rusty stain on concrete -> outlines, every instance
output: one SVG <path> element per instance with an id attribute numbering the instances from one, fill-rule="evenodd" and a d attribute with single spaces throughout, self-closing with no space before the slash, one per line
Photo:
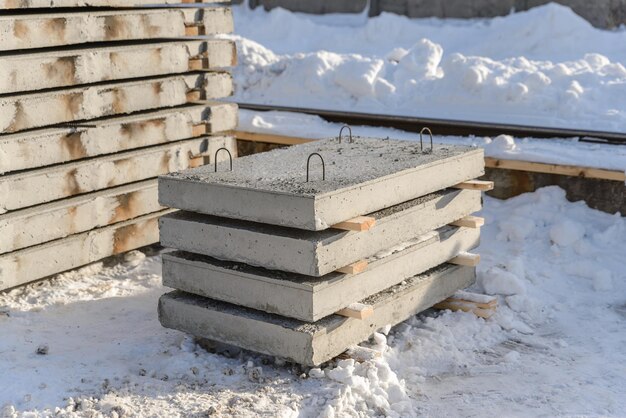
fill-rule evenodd
<path id="1" fill-rule="evenodd" d="M 62 137 L 61 142 L 62 146 L 71 157 L 73 159 L 78 159 L 83 158 L 87 156 L 87 151 L 82 142 L 82 132 L 75 132 L 70 134 L 69 134 Z"/>
<path id="2" fill-rule="evenodd" d="M 66 173 L 65 178 L 65 186 L 64 191 L 66 196 L 71 196 L 79 194 L 82 192 L 80 185 L 76 177 L 78 173 L 77 169 L 72 169 Z"/>

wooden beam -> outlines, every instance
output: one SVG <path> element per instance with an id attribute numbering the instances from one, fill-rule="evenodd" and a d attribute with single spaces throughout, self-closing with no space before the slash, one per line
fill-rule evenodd
<path id="1" fill-rule="evenodd" d="M 201 36 L 205 35 L 205 29 L 203 25 L 192 24 L 188 25 L 186 23 L 185 28 L 185 36 Z"/>
<path id="2" fill-rule="evenodd" d="M 589 178 L 612 180 L 626 182 L 626 174 L 622 171 L 601 169 L 597 168 L 555 164 L 539 163 L 525 161 L 498 159 L 490 157 L 485 157 L 485 167 L 494 168 L 534 172 Z M 236 139 L 258 142 L 286 145 L 291 145 L 309 142 L 315 139 L 281 135 L 267 134 L 263 134 L 241 131 L 236 131 Z"/>
<path id="3" fill-rule="evenodd" d="M 448 261 L 449 263 L 457 265 L 465 266 L 474 267 L 478 265 L 480 261 L 480 255 L 466 252 L 462 252 L 455 257 Z"/>
<path id="4" fill-rule="evenodd" d="M 373 308 L 371 305 L 367 305 L 360 303 L 354 303 L 336 312 L 336 314 L 341 316 L 359 319 L 365 319 L 373 314 Z"/>
<path id="5" fill-rule="evenodd" d="M 475 228 L 479 228 L 484 225 L 485 221 L 484 218 L 470 215 L 449 224 L 451 225 L 460 227 Z"/>
<path id="6" fill-rule="evenodd" d="M 361 260 L 356 262 L 342 268 L 336 270 L 337 272 L 345 274 L 357 274 L 362 272 L 366 270 L 368 266 L 368 264 L 367 260 Z"/>
<path id="7" fill-rule="evenodd" d="M 475 190 L 486 191 L 493 190 L 494 186 L 494 181 L 470 180 L 465 182 L 457 184 L 452 188 L 462 189 Z"/>
<path id="8" fill-rule="evenodd" d="M 459 311 L 470 312 L 479 317 L 486 319 L 490 318 L 495 312 L 495 308 L 491 309 L 484 309 L 474 306 L 470 304 L 460 303 L 454 302 L 447 299 L 433 306 L 433 308 L 443 310 Z"/>
<path id="9" fill-rule="evenodd" d="M 314 141 L 314 139 L 303 138 L 280 135 L 270 134 L 257 133 L 241 131 L 235 131 L 234 134 L 238 140 L 243 140 L 255 142 L 260 142 L 284 145 L 292 145 L 304 143 Z"/>
<path id="10" fill-rule="evenodd" d="M 340 360 L 352 359 L 359 363 L 363 363 L 363 362 L 376 359 L 382 357 L 382 353 L 380 351 L 374 350 L 370 348 L 358 346 L 355 346 L 350 348 L 343 353 L 335 357 Z"/>
<path id="11" fill-rule="evenodd" d="M 370 229 L 375 225 L 376 219 L 372 217 L 363 216 L 359 216 L 331 226 L 331 228 L 349 231 L 366 231 Z"/>
<path id="12" fill-rule="evenodd" d="M 193 58 L 188 60 L 188 67 L 189 71 L 191 71 L 204 70 L 209 69 L 209 59 L 207 58 Z"/>
<path id="13" fill-rule="evenodd" d="M 624 171 L 603 169 L 588 167 L 531 162 L 525 161 L 497 159 L 489 157 L 485 157 L 485 166 L 491 168 L 505 169 L 512 170 L 534 172 L 586 178 L 610 180 L 624 182 L 626 181 L 626 174 Z"/>

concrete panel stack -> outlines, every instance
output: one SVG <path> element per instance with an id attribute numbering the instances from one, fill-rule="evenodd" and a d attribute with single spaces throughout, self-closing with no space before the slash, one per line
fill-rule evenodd
<path id="1" fill-rule="evenodd" d="M 161 244 L 178 250 L 163 255 L 163 281 L 166 286 L 178 289 L 161 297 L 158 310 L 162 325 L 201 337 L 314 366 L 326 361 L 367 338 L 380 327 L 396 324 L 445 299 L 473 282 L 478 256 L 469 252 L 478 245 L 481 221 L 470 214 L 481 209 L 481 183 L 473 180 L 484 173 L 483 151 L 475 148 L 437 145 L 423 149 L 420 143 L 360 137 L 349 141 L 332 138 L 245 157 L 236 160 L 159 177 L 159 200 L 162 205 L 182 210 L 160 218 Z"/>
<path id="2" fill-rule="evenodd" d="M 5 11 L 0 18 L 0 290 L 11 288 L 158 241 L 158 217 L 171 211 L 158 204 L 156 176 L 213 162 L 216 150 L 226 148 L 234 157 L 237 141 L 227 133 L 237 126 L 237 105 L 211 100 L 230 96 L 233 88 L 228 68 L 236 64 L 235 44 L 229 41 L 216 39 L 215 34 L 231 32 L 233 28 L 232 12 L 217 0 L 0 0 L 0 9 Z M 159 8 L 143 7 L 160 2 Z M 194 3 L 193 7 L 182 7 L 184 3 Z M 228 158 L 222 152 L 217 158 Z"/>

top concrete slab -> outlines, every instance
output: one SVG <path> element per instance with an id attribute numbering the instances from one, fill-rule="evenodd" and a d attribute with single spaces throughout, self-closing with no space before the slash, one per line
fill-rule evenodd
<path id="1" fill-rule="evenodd" d="M 233 161 L 233 170 L 229 171 L 228 162 L 218 165 L 218 170 L 212 165 L 162 176 L 159 182 L 160 203 L 166 206 L 207 214 L 310 230 L 322 230 L 342 221 L 401 203 L 482 175 L 484 171 L 484 150 L 465 146 L 435 145 L 431 152 L 422 152 L 418 142 L 356 137 L 353 143 L 348 143 L 346 138 L 340 144 L 335 137 L 245 157 Z M 307 178 L 307 160 L 313 153 L 317 153 L 324 159 L 324 168 L 318 156 L 311 157 L 308 183 Z M 322 175 L 325 167 L 325 180 Z"/>

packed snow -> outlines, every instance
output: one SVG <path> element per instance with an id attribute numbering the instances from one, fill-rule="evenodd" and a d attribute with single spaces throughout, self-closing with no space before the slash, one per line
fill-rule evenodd
<path id="1" fill-rule="evenodd" d="M 336 15 L 312 16 L 275 9 L 268 13 L 259 8 L 234 7 L 237 33 L 228 37 L 238 42 L 239 65 L 235 70 L 236 92 L 234 99 L 242 102 L 356 111 L 401 115 L 620 132 L 626 131 L 626 32 L 623 28 L 610 31 L 597 29 L 566 7 L 554 3 L 527 11 L 490 19 L 457 20 L 453 19 L 412 19 L 388 13 L 368 20 L 366 15 Z"/>
<path id="2" fill-rule="evenodd" d="M 215 414 L 246 416 L 435 416 L 622 415 L 626 407 L 626 333 L 626 273 L 623 268 L 626 219 L 590 209 L 582 202 L 568 203 L 561 188 L 549 187 L 505 201 L 485 197 L 483 240 L 478 252 L 483 256 L 473 292 L 496 295 L 500 304 L 493 318 L 485 320 L 468 313 L 427 311 L 389 330 L 389 326 L 375 334 L 367 346 L 382 353 L 382 357 L 360 363 L 344 359 L 320 368 L 304 369 L 276 358 L 243 352 L 231 358 L 205 351 L 187 335 L 160 327 L 156 314 L 157 298 L 167 290 L 160 285 L 160 255 L 134 252 L 109 267 L 100 263 L 0 295 L 0 416 L 145 416 L 181 416 Z"/>
<path id="3" fill-rule="evenodd" d="M 434 135 L 434 143 L 469 145 L 484 148 L 486 157 L 514 160 L 530 161 L 542 163 L 570 165 L 584 167 L 593 167 L 611 170 L 626 171 L 626 147 L 620 146 L 579 141 L 577 138 L 563 139 L 514 138 L 508 135 L 501 135 L 494 137 L 472 137 L 442 136 Z M 245 131 L 314 139 L 333 137 L 338 136 L 342 125 L 325 121 L 317 116 L 298 113 L 273 111 L 263 112 L 240 110 L 239 130 Z M 353 135 L 377 137 L 389 137 L 417 141 L 421 140 L 419 134 L 394 129 L 360 126 L 352 126 Z M 430 137 L 422 136 L 424 143 L 429 143 Z M 343 135 L 348 134 L 344 129 Z"/>

